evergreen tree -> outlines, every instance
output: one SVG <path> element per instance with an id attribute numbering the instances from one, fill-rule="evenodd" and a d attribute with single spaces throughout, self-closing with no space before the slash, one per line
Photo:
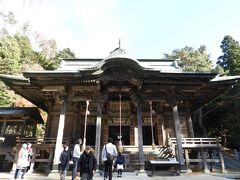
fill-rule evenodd
<path id="1" fill-rule="evenodd" d="M 0 74 L 16 74 L 20 72 L 20 68 L 19 61 L 20 63 L 21 50 L 17 41 L 15 38 L 8 35 L 6 36 L 1 36 L 0 39 Z"/>
<path id="2" fill-rule="evenodd" d="M 170 54 L 164 54 L 165 58 L 172 59 L 179 59 L 179 66 L 185 71 L 199 72 L 204 71 L 210 71 L 212 67 L 212 63 L 209 58 L 209 56 L 207 53 L 206 47 L 202 45 L 196 50 L 193 49 L 195 48 L 189 47 L 187 46 L 181 49 L 172 50 L 174 51 Z"/>
<path id="3" fill-rule="evenodd" d="M 223 54 L 223 55 L 218 58 L 217 64 L 219 64 L 225 71 L 228 75 L 239 75 L 240 73 L 240 49 L 239 42 L 233 39 L 231 36 L 227 35 L 228 36 L 225 36 L 222 42 L 220 47 L 221 47 Z"/>

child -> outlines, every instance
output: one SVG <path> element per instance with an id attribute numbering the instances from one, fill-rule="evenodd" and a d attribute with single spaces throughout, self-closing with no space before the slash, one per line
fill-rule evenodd
<path id="1" fill-rule="evenodd" d="M 122 170 L 125 168 L 123 167 L 125 164 L 125 157 L 121 154 L 123 153 L 119 152 L 117 158 L 116 162 L 118 175 L 116 176 L 118 177 L 122 177 Z"/>

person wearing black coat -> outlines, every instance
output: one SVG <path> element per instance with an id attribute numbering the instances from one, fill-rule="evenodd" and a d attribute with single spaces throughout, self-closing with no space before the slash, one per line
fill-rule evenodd
<path id="1" fill-rule="evenodd" d="M 116 162 L 115 162 L 117 166 L 117 170 L 118 174 L 117 177 L 122 177 L 122 171 L 124 168 L 125 163 L 125 159 L 124 155 L 120 152 L 118 152 L 118 154 Z"/>
<path id="2" fill-rule="evenodd" d="M 92 180 L 96 170 L 97 165 L 97 161 L 96 158 L 91 150 L 91 148 L 90 146 L 86 146 L 85 150 L 84 151 L 80 157 L 79 161 L 79 165 L 81 180 Z"/>
<path id="3" fill-rule="evenodd" d="M 67 172 L 67 171 L 69 167 L 69 162 L 71 158 L 70 153 L 68 150 L 68 146 L 67 145 L 63 145 L 63 150 L 60 156 L 59 173 L 60 171 L 60 180 L 65 180 L 65 179 Z"/>

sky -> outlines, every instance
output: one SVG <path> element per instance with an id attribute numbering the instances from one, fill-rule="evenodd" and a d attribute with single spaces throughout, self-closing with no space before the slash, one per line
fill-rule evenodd
<path id="1" fill-rule="evenodd" d="M 121 39 L 121 47 L 131 54 L 134 58 L 163 58 L 163 53 L 170 53 L 174 50 L 189 46 L 196 49 L 203 45 L 205 45 L 210 56 L 210 59 L 216 62 L 218 57 L 222 54 L 220 47 L 222 41 L 225 35 L 231 35 L 235 40 L 240 41 L 240 0 L 0 0 L 0 10 L 8 11 L 12 11 L 19 23 L 29 22 L 31 26 L 31 30 L 40 32 L 45 37 L 49 39 L 56 39 L 58 49 L 69 48 L 75 53 L 78 58 L 104 58 L 108 56 L 111 51 L 118 47 L 119 39 Z"/>

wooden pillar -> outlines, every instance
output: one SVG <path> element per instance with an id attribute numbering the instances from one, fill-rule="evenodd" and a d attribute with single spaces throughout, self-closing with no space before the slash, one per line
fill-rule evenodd
<path id="1" fill-rule="evenodd" d="M 76 138 L 77 124 L 77 115 L 78 117 L 77 113 L 78 109 L 77 111 L 77 106 L 75 106 L 74 115 L 75 113 L 73 124 L 72 137 L 74 143 L 75 143 L 77 138 Z"/>
<path id="2" fill-rule="evenodd" d="M 34 123 L 32 131 L 32 137 L 36 137 L 37 123 Z"/>
<path id="3" fill-rule="evenodd" d="M 208 170 L 207 164 L 205 151 L 202 147 L 201 149 L 202 157 L 203 168 L 203 172 L 206 173 L 210 173 L 209 168 Z"/>
<path id="4" fill-rule="evenodd" d="M 144 171 L 144 161 L 145 161 L 143 149 L 143 142 L 142 127 L 142 104 L 139 102 L 137 102 L 137 119 L 138 135 L 138 143 L 139 159 L 140 171 Z"/>
<path id="5" fill-rule="evenodd" d="M 50 137 L 50 128 L 52 120 L 52 115 L 54 103 L 50 103 L 48 104 L 49 106 L 50 107 L 48 112 L 47 113 L 46 127 L 45 132 L 44 138 L 46 138 Z"/>
<path id="6" fill-rule="evenodd" d="M 130 124 L 130 144 L 128 145 L 135 145 L 137 141 L 135 139 L 136 136 L 135 131 L 136 127 L 135 129 L 136 125 L 136 116 L 131 115 L 129 118 Z"/>
<path id="7" fill-rule="evenodd" d="M 95 146 L 95 153 L 97 161 L 97 170 L 99 170 L 100 158 L 100 151 L 101 135 L 101 126 L 102 116 L 101 103 L 99 102 L 97 102 L 97 112 L 96 127 L 96 131 Z"/>
<path id="8" fill-rule="evenodd" d="M 188 150 L 189 149 L 184 149 L 185 159 L 186 163 L 187 173 L 191 173 L 192 171 L 190 167 L 189 157 Z"/>
<path id="9" fill-rule="evenodd" d="M 54 152 L 54 148 L 52 147 L 50 147 L 49 150 L 49 160 L 48 158 L 49 170 L 48 168 L 49 172 L 51 170 L 50 167 L 51 164 L 53 159 Z"/>
<path id="10" fill-rule="evenodd" d="M 50 132 L 49 134 L 52 119 L 52 116 L 53 104 L 50 104 L 50 109 L 48 113 L 46 124 L 46 128 L 44 137 L 47 138 L 50 136 Z"/>
<path id="11" fill-rule="evenodd" d="M 190 104 L 188 100 L 187 105 L 187 120 L 188 126 L 189 136 L 192 138 L 194 138 L 194 134 L 192 121 L 190 109 Z"/>
<path id="12" fill-rule="evenodd" d="M 3 136 L 5 132 L 7 123 L 6 119 L 3 123 L 3 125 L 1 131 L 1 135 L 0 136 Z"/>
<path id="13" fill-rule="evenodd" d="M 207 131 L 203 124 L 202 119 L 202 107 L 200 107 L 198 111 L 199 113 L 198 119 L 200 128 L 202 129 L 203 135 L 205 137 L 207 137 Z"/>
<path id="14" fill-rule="evenodd" d="M 24 119 L 23 124 L 21 131 L 21 137 L 24 137 L 25 136 L 24 131 L 25 133 L 26 120 L 27 119 Z"/>
<path id="15" fill-rule="evenodd" d="M 53 169 L 56 170 L 55 168 L 59 167 L 58 166 L 60 156 L 62 149 L 62 143 L 64 128 L 66 112 L 66 97 L 63 97 L 62 100 L 61 106 L 61 110 L 59 119 L 58 128 L 56 143 L 55 147 L 55 151 L 53 163 Z"/>
<path id="16" fill-rule="evenodd" d="M 33 146 L 32 149 L 32 154 L 33 152 L 32 156 L 31 163 L 29 171 L 32 172 L 34 171 L 34 167 L 36 158 L 36 146 Z"/>
<path id="17" fill-rule="evenodd" d="M 184 164 L 183 151 L 181 139 L 180 126 L 180 121 L 178 112 L 178 108 L 177 106 L 175 96 L 173 99 L 173 109 L 172 107 L 173 113 L 174 122 L 175 130 L 176 138 L 177 146 L 178 156 L 178 160 L 181 166 L 185 165 Z"/>

